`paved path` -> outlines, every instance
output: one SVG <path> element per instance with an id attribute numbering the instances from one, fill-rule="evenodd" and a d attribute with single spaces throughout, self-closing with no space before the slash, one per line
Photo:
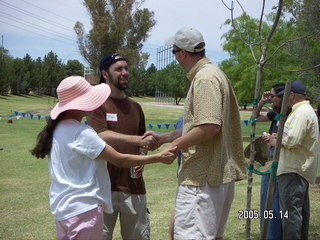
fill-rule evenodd
<path id="1" fill-rule="evenodd" d="M 183 109 L 184 107 L 184 105 L 176 105 L 168 103 L 164 103 L 150 102 L 139 102 L 139 104 L 144 105 L 154 106 L 163 107 L 174 108 Z M 240 112 L 243 113 L 252 113 L 252 110 L 243 110 L 239 109 Z M 260 112 L 268 112 L 264 110 L 263 110 Z"/>
<path id="2" fill-rule="evenodd" d="M 176 105 L 165 103 L 147 102 L 149 103 L 143 102 L 139 102 L 139 104 L 143 105 L 156 106 L 161 107 L 176 108 L 182 109 L 185 107 L 182 105 Z"/>

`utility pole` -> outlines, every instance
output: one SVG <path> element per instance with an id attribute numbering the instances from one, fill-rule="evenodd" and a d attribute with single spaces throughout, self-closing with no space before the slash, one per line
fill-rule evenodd
<path id="1" fill-rule="evenodd" d="M 4 53 L 3 40 L 4 38 L 2 34 L 1 36 L 1 58 L 2 62 L 4 58 Z"/>
<path id="2" fill-rule="evenodd" d="M 2 41 L 1 46 L 1 58 L 3 61 L 4 57 L 4 36 L 2 35 L 1 34 L 2 39 L 1 43 Z"/>

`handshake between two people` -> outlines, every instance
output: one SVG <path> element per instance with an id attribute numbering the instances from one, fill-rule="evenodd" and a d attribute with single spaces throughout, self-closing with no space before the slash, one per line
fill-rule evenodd
<path id="1" fill-rule="evenodd" d="M 140 147 L 141 147 L 146 150 L 151 151 L 153 151 L 159 148 L 162 144 L 160 144 L 160 137 L 157 133 L 153 132 L 152 132 L 146 131 L 142 137 L 141 135 L 141 142 Z"/>
<path id="2" fill-rule="evenodd" d="M 180 139 L 182 135 L 182 130 L 181 128 L 170 132 L 164 133 L 159 134 L 153 131 L 148 131 L 142 136 L 141 137 L 142 141 L 140 145 L 140 147 L 144 148 L 144 149 L 153 151 L 159 148 L 162 144 L 167 143 L 171 143 L 171 146 L 177 146 L 177 144 L 176 140 Z M 178 151 L 182 149 L 177 148 L 177 152 Z"/>
<path id="3" fill-rule="evenodd" d="M 142 137 L 141 135 L 141 142 L 140 147 L 145 150 L 148 151 L 153 151 L 159 148 L 162 144 L 167 143 L 165 142 L 164 141 L 164 134 L 158 134 L 155 132 L 151 131 L 147 131 Z M 166 159 L 171 159 L 171 163 L 170 160 L 162 163 L 171 164 L 177 156 L 179 150 L 178 150 L 177 146 L 171 144 L 165 148 L 160 153 L 161 158 Z"/>

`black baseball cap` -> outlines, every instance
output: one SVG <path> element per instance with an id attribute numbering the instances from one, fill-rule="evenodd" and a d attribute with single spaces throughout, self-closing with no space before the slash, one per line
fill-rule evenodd
<path id="1" fill-rule="evenodd" d="M 110 54 L 103 57 L 100 61 L 99 67 L 100 71 L 105 70 L 106 70 L 114 63 L 118 61 L 126 61 L 127 63 L 127 60 L 123 57 L 120 55 L 116 53 L 112 53 L 114 54 Z"/>
<path id="2" fill-rule="evenodd" d="M 107 70 L 113 63 L 120 61 L 126 61 L 127 63 L 127 60 L 123 57 L 117 53 L 113 53 L 105 56 L 100 60 L 100 62 L 99 66 L 100 72 L 103 70 Z M 101 74 L 100 79 L 100 83 L 105 83 L 105 79 L 103 78 L 102 74 Z"/>

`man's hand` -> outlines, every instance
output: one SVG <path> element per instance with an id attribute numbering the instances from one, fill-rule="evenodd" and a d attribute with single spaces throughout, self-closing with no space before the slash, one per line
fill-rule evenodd
<path id="1" fill-rule="evenodd" d="M 170 164 L 176 159 L 177 155 L 177 147 L 175 146 L 168 145 L 170 146 L 167 147 L 159 153 L 161 160 L 162 163 L 166 164 Z"/>
<path id="2" fill-rule="evenodd" d="M 141 143 L 140 147 L 142 147 L 148 150 L 152 150 L 151 151 L 155 150 L 160 147 L 160 145 L 157 139 L 151 134 L 145 134 L 148 133 L 147 131 L 142 137 Z"/>
<path id="3" fill-rule="evenodd" d="M 137 178 L 140 178 L 142 176 L 144 168 L 143 164 L 142 166 L 136 166 L 132 168 L 134 168 L 134 172 Z"/>
<path id="4" fill-rule="evenodd" d="M 157 142 L 159 147 L 164 144 L 167 143 L 171 142 L 178 138 L 182 136 L 182 129 L 176 129 L 176 130 L 169 132 L 158 134 L 155 132 L 151 131 L 147 131 L 142 137 L 143 139 L 152 136 Z"/>
<path id="5" fill-rule="evenodd" d="M 276 146 L 277 138 L 277 133 L 273 133 L 270 137 L 269 142 L 268 140 L 268 145 L 271 146 Z"/>
<path id="6" fill-rule="evenodd" d="M 268 143 L 271 137 L 271 135 L 270 134 L 265 132 L 264 134 L 263 132 L 262 138 L 264 141 L 264 142 Z"/>
<path id="7" fill-rule="evenodd" d="M 263 104 L 264 104 L 271 100 L 271 97 L 272 95 L 270 91 L 265 91 L 267 92 L 264 92 L 261 98 L 260 102 Z"/>

